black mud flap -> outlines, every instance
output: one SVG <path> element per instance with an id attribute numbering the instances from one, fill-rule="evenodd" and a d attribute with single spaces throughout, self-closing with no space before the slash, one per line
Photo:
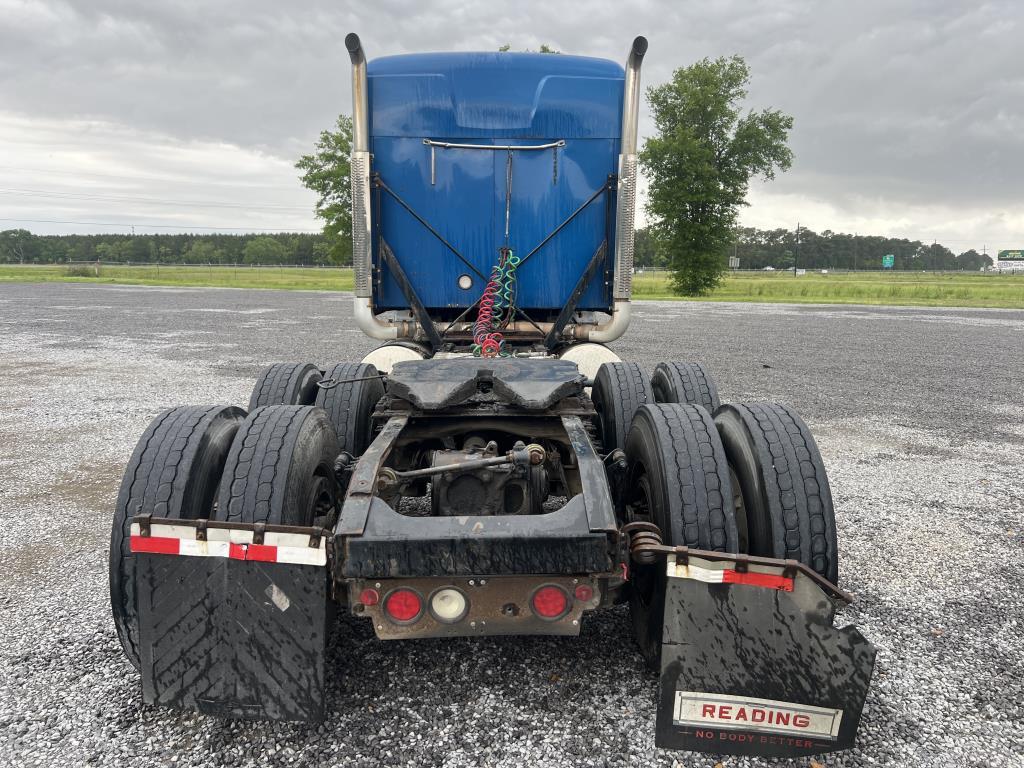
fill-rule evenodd
<path id="1" fill-rule="evenodd" d="M 840 750 L 853 746 L 874 663 L 875 649 L 855 627 L 834 628 L 834 603 L 815 579 L 789 562 L 750 558 L 747 563 L 709 552 L 707 558 L 689 554 L 668 557 L 656 742 L 659 747 L 725 754 L 794 757 Z"/>
<path id="2" fill-rule="evenodd" d="M 139 616 L 143 694 L 145 703 L 193 710 L 218 717 L 299 721 L 318 721 L 323 718 L 327 621 L 327 571 L 323 566 L 270 562 L 225 557 L 138 553 L 136 579 Z"/>

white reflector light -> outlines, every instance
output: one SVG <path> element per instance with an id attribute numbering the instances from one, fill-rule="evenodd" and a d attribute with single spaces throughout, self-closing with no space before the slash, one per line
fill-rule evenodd
<path id="1" fill-rule="evenodd" d="M 430 601 L 431 612 L 437 620 L 446 623 L 455 623 L 464 617 L 468 609 L 468 603 L 464 594 L 455 588 L 443 588 L 434 593 Z"/>

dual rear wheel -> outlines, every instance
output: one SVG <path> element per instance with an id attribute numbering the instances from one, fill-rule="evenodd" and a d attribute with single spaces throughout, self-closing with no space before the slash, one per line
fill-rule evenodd
<path id="1" fill-rule="evenodd" d="M 790 407 L 775 403 L 721 404 L 714 382 L 702 366 L 692 363 L 659 363 L 649 384 L 634 364 L 613 363 L 604 365 L 595 379 L 593 397 L 604 451 L 623 448 L 628 462 L 623 495 L 622 522 L 645 521 L 659 526 L 665 544 L 709 550 L 797 560 L 835 584 L 838 578 L 838 553 L 834 509 L 826 472 L 815 441 L 803 420 Z M 635 566 L 631 577 L 630 604 L 635 637 L 648 664 L 655 669 L 659 665 L 665 582 L 664 565 Z"/>
<path id="2" fill-rule="evenodd" d="M 308 526 L 325 525 L 340 506 L 341 491 L 335 473 L 335 461 L 343 450 L 358 456 L 367 447 L 371 434 L 370 414 L 384 389 L 371 365 L 339 364 L 330 374 L 344 373 L 329 390 L 316 387 L 323 377 L 319 369 L 307 364 L 274 365 L 259 378 L 250 403 L 250 414 L 234 406 L 185 406 L 166 410 L 151 423 L 137 445 L 125 473 L 117 500 L 111 535 L 109 569 L 112 612 L 118 635 L 129 662 L 139 668 L 139 634 L 134 572 L 135 560 L 130 551 L 131 520 L 138 515 L 177 519 L 208 519 L 237 522 Z"/>

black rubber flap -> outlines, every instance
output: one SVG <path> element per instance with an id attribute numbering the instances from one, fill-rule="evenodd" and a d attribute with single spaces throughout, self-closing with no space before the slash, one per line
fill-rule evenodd
<path id="1" fill-rule="evenodd" d="M 793 591 L 743 583 L 713 583 L 738 578 L 735 563 L 706 561 L 690 556 L 688 565 L 669 563 L 663 631 L 662 665 L 657 718 L 656 744 L 661 747 L 715 753 L 785 757 L 809 755 L 845 749 L 852 747 L 874 665 L 875 649 L 855 627 L 833 628 L 834 608 L 831 601 L 812 579 L 801 573 L 789 574 L 780 569 L 750 565 L 751 581 L 771 584 L 789 580 Z M 731 577 L 718 572 L 732 570 Z"/>
<path id="2" fill-rule="evenodd" d="M 546 410 L 565 397 L 582 394 L 585 380 L 573 362 L 553 359 L 470 358 L 434 359 L 396 363 L 388 379 L 388 393 L 421 409 L 434 410 L 477 403 L 502 403 L 530 410 Z"/>
<path id="3" fill-rule="evenodd" d="M 232 560 L 224 558 L 139 554 L 136 573 L 140 627 L 143 698 L 146 703 L 193 710 L 218 717 L 316 722 L 323 718 L 327 620 L 326 568 L 315 566 Z"/>

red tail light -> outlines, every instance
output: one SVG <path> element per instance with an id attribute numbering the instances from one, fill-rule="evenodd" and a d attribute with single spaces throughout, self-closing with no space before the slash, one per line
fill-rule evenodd
<path id="1" fill-rule="evenodd" d="M 421 615 L 423 608 L 421 596 L 411 589 L 405 588 L 399 588 L 387 595 L 384 601 L 384 610 L 388 617 L 399 623 L 410 623 L 416 620 Z"/>
<path id="2" fill-rule="evenodd" d="M 563 589 L 554 585 L 545 585 L 535 591 L 531 599 L 531 607 L 536 615 L 545 619 L 559 619 L 567 613 L 569 605 L 569 597 Z"/>

